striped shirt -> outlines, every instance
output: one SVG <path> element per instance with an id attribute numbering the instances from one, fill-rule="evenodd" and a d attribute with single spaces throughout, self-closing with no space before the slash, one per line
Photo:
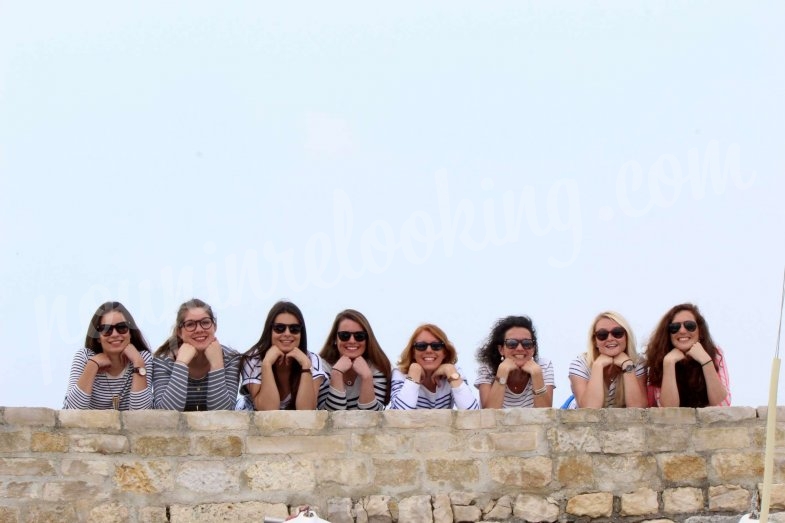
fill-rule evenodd
<path id="1" fill-rule="evenodd" d="M 441 379 L 437 381 L 436 391 L 432 392 L 422 384 L 418 384 L 411 380 L 406 379 L 407 375 L 396 368 L 392 372 L 391 395 L 391 400 L 388 408 L 392 410 L 432 409 L 450 409 L 454 407 L 460 410 L 475 410 L 480 408 L 464 376 L 459 387 L 453 388 L 447 379 Z M 461 370 L 457 369 L 458 373 L 463 377 Z"/>
<path id="2" fill-rule="evenodd" d="M 589 381 L 591 376 L 591 370 L 586 361 L 586 354 L 584 353 L 575 358 L 571 363 L 569 370 L 569 376 L 573 376 Z M 616 407 L 616 391 L 619 379 L 623 379 L 621 372 L 609 384 L 605 400 L 604 407 Z M 646 367 L 644 361 L 639 361 L 635 366 L 635 373 L 636 377 L 641 377 L 646 375 Z M 577 399 L 573 399 L 568 408 L 578 408 Z"/>
<path id="3" fill-rule="evenodd" d="M 147 386 L 144 390 L 135 392 L 131 390 L 133 378 L 133 365 L 130 361 L 127 367 L 119 377 L 112 377 L 104 372 L 98 372 L 93 383 L 92 393 L 88 394 L 80 389 L 77 384 L 83 373 L 89 359 L 97 354 L 90 349 L 82 348 L 75 354 L 70 371 L 69 382 L 63 405 L 63 409 L 91 409 L 102 410 L 115 408 L 114 403 L 115 397 L 119 399 L 118 410 L 138 410 L 151 408 L 153 400 L 151 371 L 153 363 L 152 354 L 146 350 L 139 351 L 145 363 L 145 367 L 148 371 L 146 378 Z"/>
<path id="4" fill-rule="evenodd" d="M 203 378 L 197 379 L 189 377 L 188 366 L 182 363 L 176 363 L 171 357 L 159 358 L 154 358 L 153 369 L 154 407 L 159 409 L 183 411 L 210 410 L 234 410 L 237 399 L 240 354 L 230 348 L 222 346 L 224 363 L 224 367 L 208 372 Z"/>
<path id="5" fill-rule="evenodd" d="M 532 386 L 532 381 L 530 378 L 527 384 L 523 391 L 517 394 L 506 387 L 502 408 L 520 407 L 527 408 L 534 408 L 534 396 Z M 547 386 L 555 387 L 553 366 L 550 360 L 540 357 L 535 361 L 540 365 L 543 375 L 544 385 Z M 475 387 L 479 388 L 480 384 L 493 384 L 495 377 L 495 371 L 486 365 L 480 365 L 478 369 L 478 376 L 474 383 Z"/>
<path id="6" fill-rule="evenodd" d="M 245 361 L 241 369 L 240 386 L 240 392 L 241 396 L 237 403 L 237 410 L 254 410 L 253 398 L 251 398 L 247 385 L 252 384 L 256 384 L 261 385 L 261 358 L 258 353 Z M 309 351 L 306 351 L 311 361 L 311 374 L 313 381 L 321 377 L 324 380 L 329 380 L 329 376 L 324 371 L 323 362 L 319 356 Z M 279 409 L 284 410 L 288 408 L 291 402 L 291 393 L 285 397 L 281 399 Z"/>
<path id="7" fill-rule="evenodd" d="M 324 380 L 320 389 L 317 405 L 317 409 L 330 411 L 341 410 L 384 410 L 384 402 L 388 385 L 387 379 L 383 373 L 377 369 L 369 362 L 368 363 L 371 370 L 374 387 L 375 400 L 368 404 L 359 404 L 361 378 L 358 376 L 350 385 L 345 383 L 345 391 L 339 391 L 330 385 L 331 365 L 323 360 L 323 368 L 328 378 Z"/>

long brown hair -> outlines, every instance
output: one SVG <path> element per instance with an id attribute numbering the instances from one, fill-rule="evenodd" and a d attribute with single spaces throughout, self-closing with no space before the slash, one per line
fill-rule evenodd
<path id="1" fill-rule="evenodd" d="M 129 328 L 130 336 L 130 343 L 139 351 L 145 350 L 149 352 L 149 347 L 145 339 L 131 314 L 122 303 L 115 301 L 106 302 L 99 306 L 92 317 L 89 324 L 85 340 L 85 347 L 91 350 L 95 353 L 102 353 L 103 351 L 100 341 L 100 335 L 98 329 L 100 325 L 102 316 L 110 312 L 117 311 L 123 315 Z"/>

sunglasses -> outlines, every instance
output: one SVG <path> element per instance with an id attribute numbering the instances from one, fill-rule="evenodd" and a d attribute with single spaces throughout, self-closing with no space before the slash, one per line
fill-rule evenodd
<path id="1" fill-rule="evenodd" d="M 621 339 L 626 333 L 625 329 L 621 327 L 616 327 L 610 330 L 605 329 L 601 329 L 597 330 L 594 335 L 598 341 L 604 341 L 608 339 L 609 335 L 616 339 Z"/>
<path id="2" fill-rule="evenodd" d="M 185 329 L 187 331 L 192 332 L 196 330 L 197 325 L 198 325 L 205 330 L 209 329 L 213 326 L 214 322 L 210 317 L 206 317 L 197 321 L 195 320 L 188 320 L 180 323 L 180 327 Z"/>
<path id="3" fill-rule="evenodd" d="M 126 334 L 129 330 L 129 325 L 125 322 L 120 322 L 116 324 L 100 324 L 97 329 L 99 333 L 103 336 L 107 337 L 111 335 L 113 330 L 121 335 Z"/>
<path id="4" fill-rule="evenodd" d="M 680 331 L 682 324 L 688 332 L 693 332 L 698 328 L 697 322 L 689 320 L 682 322 L 673 322 L 668 325 L 668 329 L 671 334 L 675 334 Z"/>
<path id="5" fill-rule="evenodd" d="M 415 350 L 421 352 L 426 350 L 430 346 L 433 351 L 440 351 L 445 348 L 445 342 L 437 342 L 416 342 L 412 345 Z"/>
<path id="6" fill-rule="evenodd" d="M 519 344 L 525 349 L 531 349 L 535 347 L 535 342 L 531 339 L 515 339 L 509 338 L 511 339 L 505 339 L 504 342 L 505 347 L 509 349 L 513 349 L 513 350 L 517 348 Z"/>
<path id="7" fill-rule="evenodd" d="M 361 331 L 354 332 L 344 331 L 337 332 L 337 336 L 339 340 L 345 342 L 349 341 L 352 335 L 357 342 L 362 342 L 367 340 L 368 336 L 367 332 Z"/>
<path id="8" fill-rule="evenodd" d="M 285 332 L 288 328 L 289 332 L 293 335 L 299 335 L 302 331 L 302 325 L 298 324 L 294 324 L 274 323 L 272 326 L 272 330 L 276 333 L 281 334 Z"/>

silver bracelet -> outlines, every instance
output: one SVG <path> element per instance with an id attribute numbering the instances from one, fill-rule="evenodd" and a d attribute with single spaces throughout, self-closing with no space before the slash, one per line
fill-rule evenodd
<path id="1" fill-rule="evenodd" d="M 547 386 L 543 386 L 542 388 L 532 391 L 535 396 L 539 396 L 545 394 L 547 391 Z"/>

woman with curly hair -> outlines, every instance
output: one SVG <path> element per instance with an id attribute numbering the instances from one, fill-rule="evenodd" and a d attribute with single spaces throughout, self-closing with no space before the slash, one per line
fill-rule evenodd
<path id="1" fill-rule="evenodd" d="M 688 407 L 729 406 L 731 401 L 728 372 L 723 352 L 715 344 L 711 337 L 707 323 L 696 305 L 687 303 L 673 306 L 663 317 L 654 331 L 649 342 L 646 353 L 646 360 L 648 368 L 648 406 L 667 407 Z"/>

